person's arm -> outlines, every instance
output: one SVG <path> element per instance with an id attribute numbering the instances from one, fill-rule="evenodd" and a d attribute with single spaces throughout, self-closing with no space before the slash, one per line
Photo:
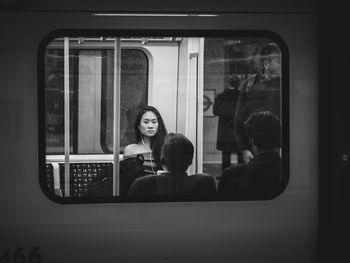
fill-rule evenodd
<path id="1" fill-rule="evenodd" d="M 246 89 L 242 89 L 242 91 L 239 96 L 235 115 L 234 120 L 234 131 L 235 141 L 239 150 L 242 152 L 242 156 L 245 164 L 249 163 L 249 161 L 253 158 L 253 154 L 251 152 L 249 148 L 249 143 L 248 138 L 243 125 L 245 121 L 246 121 L 248 117 L 247 100 L 247 91 Z"/>
<path id="2" fill-rule="evenodd" d="M 235 115 L 234 120 L 234 132 L 235 140 L 239 150 L 242 152 L 249 149 L 249 144 L 247 136 L 243 125 L 247 118 L 248 112 L 246 103 L 247 97 L 246 91 L 242 91 L 239 96 Z"/>

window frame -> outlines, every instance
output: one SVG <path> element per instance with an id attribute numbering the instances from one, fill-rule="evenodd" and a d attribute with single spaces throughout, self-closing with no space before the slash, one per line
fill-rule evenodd
<path id="1" fill-rule="evenodd" d="M 290 123 L 289 114 L 289 53 L 287 44 L 277 33 L 267 30 L 165 30 L 120 30 L 106 29 L 108 30 L 92 29 L 85 30 L 77 29 L 60 29 L 51 32 L 44 36 L 38 47 L 37 55 L 38 89 L 38 145 L 39 184 L 43 192 L 51 201 L 62 204 L 81 204 L 104 203 L 137 203 L 160 202 L 198 202 L 221 201 L 261 201 L 272 200 L 281 195 L 284 191 L 289 181 L 290 171 L 290 140 L 289 127 Z M 153 37 L 161 36 L 164 37 L 220 37 L 220 38 L 241 37 L 267 38 L 273 41 L 279 46 L 281 53 L 281 112 L 282 134 L 281 132 L 282 173 L 286 179 L 277 195 L 265 199 L 245 198 L 234 198 L 231 196 L 217 194 L 213 195 L 178 195 L 156 196 L 97 196 L 75 197 L 62 197 L 52 194 L 47 187 L 46 176 L 46 153 L 45 92 L 45 64 L 44 60 L 46 47 L 50 42 L 56 38 L 67 37 L 80 37 L 82 36 L 86 37 L 107 36 L 119 37 L 126 36 Z"/>

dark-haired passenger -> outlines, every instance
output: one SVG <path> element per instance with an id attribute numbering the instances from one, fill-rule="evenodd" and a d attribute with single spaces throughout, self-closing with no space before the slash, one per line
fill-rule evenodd
<path id="1" fill-rule="evenodd" d="M 241 165 L 233 166 L 223 171 L 218 187 L 218 192 L 233 195 L 239 198 L 246 199 L 269 199 L 276 196 L 279 192 L 284 182 L 282 177 L 281 166 L 280 148 L 281 142 L 281 125 L 278 117 L 268 111 L 253 113 L 244 124 L 244 126 L 254 157 L 247 165 Z"/>
<path id="2" fill-rule="evenodd" d="M 145 106 L 139 111 L 137 116 L 135 120 L 134 128 L 135 134 L 135 143 L 127 145 L 124 150 L 124 159 L 134 157 L 138 155 L 143 155 L 144 162 L 143 162 L 145 174 L 156 174 L 158 170 L 162 169 L 160 158 L 161 148 L 163 144 L 167 131 L 163 120 L 160 113 L 155 107 L 151 106 Z"/>
<path id="3" fill-rule="evenodd" d="M 214 180 L 211 176 L 202 174 L 189 175 L 185 172 L 192 163 L 194 148 L 192 143 L 182 134 L 169 133 L 165 138 L 161 153 L 161 160 L 163 171 L 158 174 L 160 175 L 148 175 L 135 180 L 130 189 L 128 195 L 134 196 L 159 195 L 203 195 L 212 194 L 216 192 Z"/>
<path id="4" fill-rule="evenodd" d="M 150 174 L 157 174 L 158 170 L 162 169 L 160 160 L 161 150 L 167 131 L 163 120 L 158 110 L 152 106 L 144 106 L 138 113 L 134 123 L 135 137 L 135 142 L 126 146 L 124 150 L 124 154 L 123 158 L 120 162 L 119 194 L 123 196 L 127 195 L 131 185 L 135 179 Z M 89 195 L 94 196 L 111 196 L 113 193 L 113 182 L 112 173 L 107 173 L 95 179 L 94 183 L 89 188 Z"/>

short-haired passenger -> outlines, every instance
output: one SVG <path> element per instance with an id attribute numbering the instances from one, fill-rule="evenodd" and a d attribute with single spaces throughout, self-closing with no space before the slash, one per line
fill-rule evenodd
<path id="1" fill-rule="evenodd" d="M 211 194 L 216 192 L 215 185 L 213 178 L 209 175 L 199 174 L 189 175 L 185 172 L 192 163 L 194 151 L 193 144 L 182 134 L 169 133 L 165 138 L 161 153 L 161 160 L 163 171 L 157 175 L 148 175 L 135 180 L 130 189 L 128 195 L 202 195 Z"/>
<path id="2" fill-rule="evenodd" d="M 237 196 L 238 197 L 247 198 L 268 199 L 276 196 L 279 192 L 283 183 L 281 168 L 280 145 L 281 147 L 281 125 L 278 117 L 268 111 L 253 113 L 244 124 L 244 127 L 249 140 L 250 147 L 253 151 L 254 157 L 247 165 L 241 165 L 233 166 L 223 171 L 218 187 L 219 192 Z"/>

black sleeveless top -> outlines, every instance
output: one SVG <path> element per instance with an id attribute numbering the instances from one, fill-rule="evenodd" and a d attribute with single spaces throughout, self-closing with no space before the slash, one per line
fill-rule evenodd
<path id="1" fill-rule="evenodd" d="M 145 175 L 152 174 L 156 174 L 157 172 L 157 166 L 154 158 L 151 152 L 147 153 L 143 153 L 144 160 L 143 164 Z"/>
<path id="2" fill-rule="evenodd" d="M 153 174 L 157 174 L 157 166 L 154 158 L 151 152 L 145 152 L 145 153 L 130 155 L 126 157 L 126 159 L 130 157 L 135 157 L 141 155 L 143 156 L 143 163 L 144 171 L 145 175 Z"/>

